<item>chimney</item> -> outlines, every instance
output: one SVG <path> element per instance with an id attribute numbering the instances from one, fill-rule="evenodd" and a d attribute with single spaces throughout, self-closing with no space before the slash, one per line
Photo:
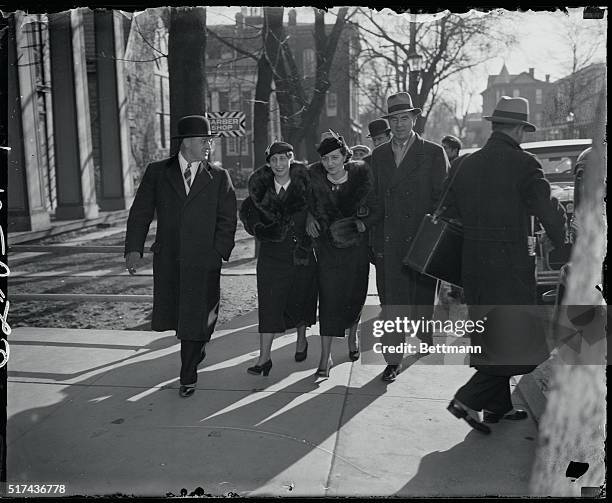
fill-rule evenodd
<path id="1" fill-rule="evenodd" d="M 550 74 L 546 74 L 545 77 L 546 82 L 549 83 L 550 81 Z"/>
<path id="2" fill-rule="evenodd" d="M 240 29 L 244 28 L 244 15 L 240 12 L 235 14 L 236 26 Z"/>
<path id="3" fill-rule="evenodd" d="M 533 79 L 534 77 L 534 68 L 529 68 L 529 74 Z"/>
<path id="4" fill-rule="evenodd" d="M 291 9 L 288 13 L 288 25 L 291 26 L 296 26 L 297 22 L 297 12 L 295 9 Z"/>

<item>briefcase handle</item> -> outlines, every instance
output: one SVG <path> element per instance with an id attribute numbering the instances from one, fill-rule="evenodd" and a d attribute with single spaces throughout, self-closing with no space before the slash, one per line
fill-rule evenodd
<path id="1" fill-rule="evenodd" d="M 449 191 L 462 165 L 466 158 L 472 154 L 465 154 L 462 158 L 455 169 L 451 178 L 448 183 L 447 183 L 439 202 L 435 210 L 432 215 L 432 222 L 436 224 L 442 214 L 446 209 L 446 208 L 443 204 L 448 196 Z"/>

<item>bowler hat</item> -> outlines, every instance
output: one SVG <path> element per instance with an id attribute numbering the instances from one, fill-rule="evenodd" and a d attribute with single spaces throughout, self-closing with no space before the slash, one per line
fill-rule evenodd
<path id="1" fill-rule="evenodd" d="M 408 112 L 412 112 L 416 114 L 420 114 L 423 111 L 419 108 L 413 106 L 413 102 L 411 97 L 408 92 L 399 92 L 399 93 L 392 95 L 387 98 L 387 105 L 388 109 L 387 114 L 382 117 L 387 118 L 401 113 Z"/>
<path id="2" fill-rule="evenodd" d="M 483 119 L 496 123 L 515 124 L 520 124 L 526 126 L 526 130 L 532 132 L 536 130 L 536 126 L 529 122 L 529 103 L 527 99 L 520 97 L 512 98 L 508 96 L 502 96 L 498 102 L 492 115 L 488 116 L 483 116 Z"/>
<path id="3" fill-rule="evenodd" d="M 366 137 L 374 137 L 391 131 L 389 124 L 387 120 L 383 118 L 369 122 L 368 127 L 369 133 Z"/>
<path id="4" fill-rule="evenodd" d="M 172 138 L 204 137 L 213 137 L 218 135 L 211 133 L 210 121 L 205 116 L 199 115 L 190 115 L 180 118 L 177 124 L 177 134 L 172 136 Z"/>
<path id="5" fill-rule="evenodd" d="M 291 144 L 281 141 L 274 141 L 266 150 L 266 161 L 268 162 L 273 155 L 282 153 L 293 152 L 293 147 Z"/>

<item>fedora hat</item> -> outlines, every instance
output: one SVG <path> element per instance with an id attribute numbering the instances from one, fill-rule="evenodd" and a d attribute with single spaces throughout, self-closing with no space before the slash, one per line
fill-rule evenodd
<path id="1" fill-rule="evenodd" d="M 368 127 L 369 133 L 366 137 L 374 137 L 391 131 L 389 124 L 387 120 L 383 118 L 369 122 Z"/>
<path id="2" fill-rule="evenodd" d="M 498 102 L 491 116 L 483 116 L 483 119 L 493 122 L 509 124 L 521 124 L 526 126 L 526 130 L 532 132 L 536 130 L 536 126 L 529 122 L 529 103 L 527 99 L 520 97 L 512 98 L 508 96 L 502 96 Z"/>
<path id="3" fill-rule="evenodd" d="M 387 98 L 387 108 L 388 106 L 387 115 L 382 116 L 384 118 L 388 118 L 395 115 L 406 112 L 412 112 L 419 114 L 423 111 L 419 108 L 413 106 L 413 102 L 411 97 L 408 92 L 399 92 L 399 93 L 392 95 Z"/>
<path id="4" fill-rule="evenodd" d="M 180 118 L 177 124 L 177 134 L 172 136 L 172 138 L 206 137 L 215 137 L 219 135 L 212 133 L 209 120 L 205 116 L 199 115 L 190 115 Z"/>

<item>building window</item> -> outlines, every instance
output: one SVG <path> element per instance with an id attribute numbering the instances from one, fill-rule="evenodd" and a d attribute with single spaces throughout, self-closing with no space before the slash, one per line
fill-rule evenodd
<path id="1" fill-rule="evenodd" d="M 225 138 L 226 144 L 226 154 L 229 156 L 236 156 L 240 155 L 240 151 L 239 150 L 240 146 L 239 144 L 240 138 L 234 137 L 227 137 Z"/>
<path id="2" fill-rule="evenodd" d="M 158 132 L 158 147 L 165 149 L 170 147 L 170 120 L 169 97 L 169 83 L 168 76 L 157 74 L 156 77 L 157 104 Z"/>
<path id="3" fill-rule="evenodd" d="M 218 107 L 217 111 L 223 112 L 224 111 L 230 111 L 229 108 L 229 92 L 227 91 L 219 91 L 218 94 Z"/>
<path id="4" fill-rule="evenodd" d="M 326 95 L 326 113 L 328 117 L 335 117 L 337 114 L 337 94 L 334 92 L 328 92 Z"/>
<path id="5" fill-rule="evenodd" d="M 520 90 L 518 89 L 513 89 L 513 97 L 516 98 L 520 96 Z"/>
<path id="6" fill-rule="evenodd" d="M 303 51 L 303 74 L 304 78 L 312 77 L 315 73 L 315 50 L 308 48 Z"/>
<path id="7" fill-rule="evenodd" d="M 496 90 L 496 99 L 495 97 L 496 104 L 500 99 L 501 95 L 501 91 L 500 90 Z"/>
<path id="8" fill-rule="evenodd" d="M 535 94 L 536 98 L 535 97 L 536 104 L 542 104 L 542 89 L 540 88 L 536 88 Z"/>
<path id="9" fill-rule="evenodd" d="M 536 125 L 541 126 L 542 124 L 542 114 L 543 113 L 540 112 L 536 113 L 535 118 Z"/>
<path id="10" fill-rule="evenodd" d="M 225 44 L 221 44 L 221 59 L 224 60 L 228 60 L 233 58 L 234 56 L 233 51 L 234 50 Z"/>

